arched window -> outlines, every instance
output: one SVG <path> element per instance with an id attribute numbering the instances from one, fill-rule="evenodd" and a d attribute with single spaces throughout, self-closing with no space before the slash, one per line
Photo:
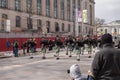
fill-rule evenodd
<path id="1" fill-rule="evenodd" d="M 2 14 L 2 18 L 1 25 L 1 27 L 2 25 L 1 30 L 5 31 L 6 21 L 8 18 L 9 17 L 5 14 Z"/>
<path id="2" fill-rule="evenodd" d="M 20 16 L 16 16 L 16 27 L 20 27 L 21 25 L 21 17 Z"/>
<path id="3" fill-rule="evenodd" d="M 59 32 L 59 25 L 56 21 L 55 24 L 55 32 Z"/>
<path id="4" fill-rule="evenodd" d="M 50 22 L 48 20 L 46 23 L 47 33 L 50 33 Z"/>

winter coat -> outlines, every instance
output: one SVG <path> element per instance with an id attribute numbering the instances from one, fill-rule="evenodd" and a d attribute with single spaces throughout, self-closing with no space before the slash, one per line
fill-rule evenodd
<path id="1" fill-rule="evenodd" d="M 92 72 L 95 78 L 95 80 L 120 80 L 120 50 L 114 48 L 112 44 L 104 44 L 103 47 L 103 49 L 97 53 L 96 54 L 93 61 L 92 66 Z"/>

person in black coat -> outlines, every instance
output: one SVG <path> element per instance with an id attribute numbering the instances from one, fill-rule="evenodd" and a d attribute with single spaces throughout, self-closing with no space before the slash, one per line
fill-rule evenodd
<path id="1" fill-rule="evenodd" d="M 53 40 L 49 40 L 49 44 L 48 42 L 49 46 L 49 51 L 53 50 L 53 48 L 55 45 L 55 44 Z"/>
<path id="2" fill-rule="evenodd" d="M 59 36 L 56 36 L 55 42 L 56 50 L 56 54 L 53 56 L 58 57 L 55 59 L 59 60 L 59 55 L 60 49 L 62 45 L 62 42 Z"/>
<path id="3" fill-rule="evenodd" d="M 120 80 L 120 50 L 115 48 L 113 45 L 113 43 L 112 36 L 109 34 L 104 34 L 101 39 L 103 47 L 102 48 L 99 52 L 96 53 L 94 59 L 92 63 L 91 70 L 91 74 L 95 79 L 96 80 Z"/>
<path id="4" fill-rule="evenodd" d="M 41 51 L 43 54 L 43 55 L 42 59 L 46 59 L 45 55 L 47 51 L 48 43 L 48 39 L 45 37 L 43 37 L 40 43 L 41 47 Z"/>

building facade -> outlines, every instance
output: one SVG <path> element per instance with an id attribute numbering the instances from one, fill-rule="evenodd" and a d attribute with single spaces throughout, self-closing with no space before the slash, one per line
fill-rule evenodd
<path id="1" fill-rule="evenodd" d="M 0 0 L 0 30 L 1 32 L 5 32 L 6 30 L 7 20 L 10 20 L 10 31 L 13 32 L 18 32 L 31 31 L 43 33 L 60 33 L 74 34 L 75 30 L 75 12 L 76 4 L 78 8 L 77 9 L 82 11 L 83 9 L 87 10 L 87 23 L 82 23 L 81 21 L 78 25 L 79 30 L 79 34 L 80 32 L 81 34 L 83 29 L 84 34 L 94 34 L 93 31 L 94 33 L 95 15 L 95 6 L 94 8 L 95 3 L 94 0 Z"/>
<path id="2" fill-rule="evenodd" d="M 106 33 L 110 33 L 112 36 L 116 37 L 120 36 L 120 20 L 116 20 L 116 21 L 111 22 L 107 24 L 100 26 L 102 27 L 97 28 L 98 35 L 102 35 Z"/>

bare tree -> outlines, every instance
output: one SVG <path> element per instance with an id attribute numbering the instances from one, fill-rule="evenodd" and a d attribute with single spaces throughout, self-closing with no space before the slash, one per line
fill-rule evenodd
<path id="1" fill-rule="evenodd" d="M 101 27 L 101 24 L 102 26 L 105 22 L 105 19 L 96 18 L 95 21 L 96 28 L 97 27 Z"/>

